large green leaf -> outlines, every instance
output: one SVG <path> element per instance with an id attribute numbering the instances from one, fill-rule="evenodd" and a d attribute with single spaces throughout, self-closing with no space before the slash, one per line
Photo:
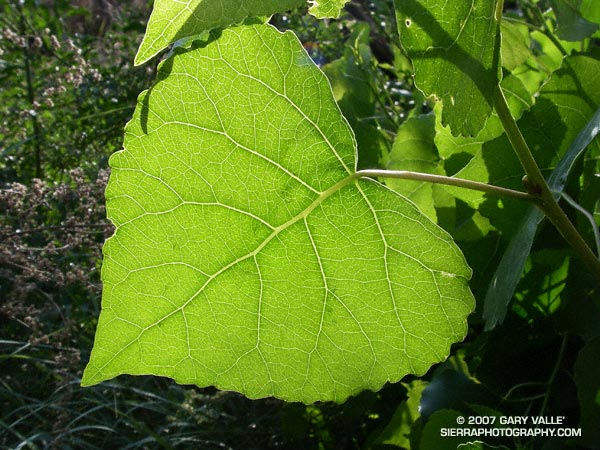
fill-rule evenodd
<path id="1" fill-rule="evenodd" d="M 145 35 L 135 58 L 135 64 L 140 65 L 146 62 L 168 46 L 178 40 L 200 35 L 216 28 L 224 27 L 241 22 L 245 19 L 250 17 L 267 16 L 301 6 L 307 2 L 303 0 L 188 0 L 175 2 L 166 0 L 156 0 L 147 27 Z M 312 1 L 309 12 L 319 18 L 338 17 L 343 6 L 348 0 L 324 0 L 322 1 Z"/>
<path id="2" fill-rule="evenodd" d="M 123 373 L 165 375 L 180 382 L 240 391 L 250 397 L 272 396 L 299 401 L 342 400 L 364 389 L 379 389 L 387 380 L 395 381 L 408 373 L 423 374 L 432 363 L 445 359 L 451 343 L 465 337 L 466 319 L 474 304 L 467 282 L 470 272 L 459 249 L 445 232 L 422 215 L 410 202 L 379 183 L 356 176 L 355 143 L 348 124 L 340 114 L 327 81 L 292 33 L 281 34 L 269 25 L 229 28 L 217 39 L 197 49 L 179 50 L 161 65 L 156 86 L 140 96 L 138 107 L 126 130 L 124 150 L 111 157 L 112 172 L 106 194 L 108 214 L 117 230 L 104 247 L 102 310 L 93 351 L 81 383 L 91 385 Z"/>
<path id="3" fill-rule="evenodd" d="M 277 12 L 281 12 L 303 5 L 305 0 L 187 0 L 175 2 L 168 0 L 156 0 L 147 27 L 145 35 L 135 58 L 135 64 L 140 65 L 147 61 L 171 44 L 180 39 L 201 34 L 216 28 L 223 27 L 240 22 L 249 17 L 273 14 Z"/>
<path id="4" fill-rule="evenodd" d="M 500 78 L 500 43 L 499 22 L 496 18 L 496 0 L 450 0 L 442 2 L 435 0 L 395 0 L 397 21 L 402 45 L 413 62 L 416 86 L 428 97 L 433 97 L 442 101 L 443 105 L 442 123 L 450 127 L 454 135 L 476 135 L 483 127 L 493 108 L 493 94 Z"/>

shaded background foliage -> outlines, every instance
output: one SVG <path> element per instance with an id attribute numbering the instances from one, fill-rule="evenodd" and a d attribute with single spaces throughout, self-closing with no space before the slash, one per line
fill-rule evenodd
<path id="1" fill-rule="evenodd" d="M 139 0 L 125 3 L 107 0 L 0 0 L 0 447 L 5 448 L 220 448 L 247 449 L 286 448 L 358 449 L 363 448 L 417 448 L 433 436 L 428 424 L 450 407 L 470 414 L 541 415 L 565 416 L 569 425 L 600 429 L 600 414 L 593 374 L 600 374 L 597 342 L 600 335 L 599 293 L 552 227 L 543 225 L 505 322 L 491 332 L 484 332 L 480 306 L 472 316 L 468 338 L 454 347 L 451 357 L 420 379 L 409 377 L 378 392 L 365 392 L 343 404 L 290 405 L 271 399 L 251 401 L 233 393 L 177 385 L 168 380 L 146 377 L 123 377 L 86 390 L 79 387 L 81 372 L 89 356 L 100 305 L 101 244 L 112 231 L 104 216 L 103 191 L 108 177 L 107 156 L 121 148 L 123 126 L 133 113 L 136 96 L 154 79 L 156 62 L 136 69 L 132 64 L 152 3 Z M 357 136 L 360 168 L 389 167 L 399 126 L 408 119 L 430 112 L 433 107 L 414 88 L 409 61 L 402 54 L 395 29 L 393 1 L 351 1 L 340 20 L 317 21 L 301 10 L 271 18 L 277 28 L 294 30 L 315 62 L 330 78 L 336 99 Z M 460 200 L 435 209 L 438 220 L 457 240 L 475 271 L 472 289 L 481 300 L 509 236 L 494 229 L 481 235 L 479 213 Z M 590 211 L 599 211 L 598 153 L 589 152 L 568 184 L 568 192 Z M 505 2 L 506 12 L 539 28 L 556 22 L 554 16 L 538 17 L 551 2 Z M 546 440 L 499 441 L 495 443 L 521 449 L 597 448 L 594 435 L 585 442 Z M 457 158 L 441 161 L 435 153 L 432 161 L 451 173 Z M 597 54 L 597 41 L 587 40 L 580 47 Z M 533 52 L 544 57 L 543 41 L 530 44 Z M 583 233 L 591 234 L 583 219 L 577 218 Z"/>

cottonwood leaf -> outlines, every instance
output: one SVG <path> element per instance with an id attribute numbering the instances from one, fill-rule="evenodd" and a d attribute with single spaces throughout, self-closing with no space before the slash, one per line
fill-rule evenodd
<path id="1" fill-rule="evenodd" d="M 577 440 L 579 444 L 593 448 L 598 448 L 598 443 L 600 439 L 600 430 L 597 425 L 600 421 L 600 366 L 598 356 L 600 352 L 600 338 L 596 338 L 588 342 L 579 352 L 575 365 L 575 370 L 574 379 L 576 383 L 581 413 L 579 426 L 584 430 L 582 436 Z"/>
<path id="2" fill-rule="evenodd" d="M 170 0 L 156 0 L 147 27 L 145 35 L 135 58 L 135 65 L 140 65 L 146 62 L 171 44 L 181 39 L 202 34 L 216 28 L 228 26 L 240 22 L 249 17 L 267 16 L 303 5 L 305 0 L 187 0 L 174 2 Z"/>
<path id="3" fill-rule="evenodd" d="M 500 43 L 499 22 L 496 17 L 496 0 L 450 0 L 443 2 L 436 0 L 395 0 L 396 15 L 402 45 L 414 66 L 416 86 L 428 97 L 434 97 L 443 103 L 442 124 L 449 125 L 454 135 L 474 136 L 482 129 L 493 108 L 493 93 L 500 79 Z"/>
<path id="4" fill-rule="evenodd" d="M 501 23 L 502 43 L 501 50 L 502 66 L 511 71 L 524 64 L 532 55 L 531 48 L 531 39 L 529 34 L 529 30 L 525 24 L 504 21 Z"/>
<path id="5" fill-rule="evenodd" d="M 586 19 L 593 22 L 600 24 L 600 3 L 596 0 L 582 0 L 580 8 L 581 15 Z"/>
<path id="6" fill-rule="evenodd" d="M 589 56 L 578 55 L 565 58 L 563 65 L 543 88 L 533 107 L 524 113 L 518 124 L 538 164 L 544 173 L 548 174 L 552 171 L 578 134 L 592 117 L 600 103 L 600 92 L 597 88 L 600 82 L 600 60 Z M 457 177 L 495 184 L 509 188 L 523 190 L 522 179 L 524 171 L 513 150 L 507 137 L 504 135 L 484 143 L 479 151 L 462 170 L 457 173 Z M 520 219 L 525 213 L 525 202 L 504 202 L 504 209 L 500 210 L 496 207 L 497 199 L 493 199 L 481 193 L 449 188 L 447 189 L 491 219 L 495 227 L 513 236 Z"/>
<path id="7" fill-rule="evenodd" d="M 111 157 L 112 172 L 106 194 L 108 214 L 117 230 L 104 247 L 102 310 L 90 361 L 81 382 L 88 386 L 124 373 L 168 376 L 181 383 L 235 390 L 253 398 L 273 396 L 292 401 L 342 400 L 364 389 L 379 389 L 386 381 L 396 381 L 408 373 L 421 374 L 448 355 L 450 345 L 466 335 L 466 318 L 475 303 L 466 283 L 471 274 L 460 251 L 447 234 L 419 212 L 412 203 L 377 182 L 355 175 L 356 149 L 351 130 L 338 109 L 327 80 L 292 33 L 281 33 L 266 24 L 225 29 L 219 38 L 200 48 L 178 51 L 161 65 L 155 86 L 140 96 L 138 107 L 126 130 L 124 149 Z"/>
<path id="8" fill-rule="evenodd" d="M 583 18 L 579 9 L 582 0 L 567 1 L 569 0 L 549 0 L 555 13 L 557 21 L 557 27 L 556 32 L 559 38 L 569 41 L 579 41 L 588 37 L 595 33 L 599 28 L 598 24 L 589 21 Z"/>
<path id="9" fill-rule="evenodd" d="M 407 400 L 402 401 L 385 427 L 373 441 L 373 447 L 377 446 L 386 445 L 410 449 L 411 447 L 411 438 L 413 428 L 421 416 L 419 404 L 423 390 L 427 387 L 427 382 L 420 380 L 415 380 L 410 383 L 404 385 L 407 391 Z"/>
<path id="10" fill-rule="evenodd" d="M 309 0 L 310 6 L 308 12 L 319 19 L 323 19 L 327 17 L 336 18 L 340 16 L 340 12 L 344 6 L 350 0 Z"/>
<path id="11" fill-rule="evenodd" d="M 432 414 L 428 419 L 423 428 L 419 448 L 427 449 L 446 450 L 456 450 L 459 445 L 466 443 L 471 439 L 467 436 L 442 435 L 441 430 L 455 427 L 459 417 L 464 417 L 464 414 L 459 411 L 452 409 L 440 409 Z M 463 425 L 460 428 L 467 428 L 471 429 L 475 426 Z"/>
<path id="12" fill-rule="evenodd" d="M 350 0 L 309 0 L 310 7 L 309 12 L 316 17 L 320 19 L 325 18 L 335 18 L 339 17 L 342 7 Z"/>
<path id="13" fill-rule="evenodd" d="M 344 116 L 348 121 L 355 135 L 357 143 L 359 160 L 358 167 L 368 169 L 379 167 L 382 156 L 388 153 L 388 140 L 384 133 L 373 119 L 375 115 L 377 98 L 376 93 L 372 88 L 369 73 L 373 58 L 369 44 L 370 40 L 370 29 L 367 23 L 357 23 L 354 27 L 353 31 L 347 39 L 344 53 L 342 57 L 322 67 L 331 85 L 336 100 Z"/>
<path id="14" fill-rule="evenodd" d="M 530 206 L 520 222 L 517 232 L 510 242 L 491 281 L 484 300 L 484 310 L 483 314 L 486 330 L 491 330 L 497 325 L 503 322 L 509 304 L 521 275 L 532 246 L 539 225 L 545 216 L 537 207 Z M 549 188 L 559 197 L 563 191 L 569 174 L 575 162 L 589 145 L 596 137 L 600 128 L 600 109 L 598 109 L 592 118 L 573 141 L 565 155 L 561 159 L 548 179 Z"/>
<path id="15" fill-rule="evenodd" d="M 436 127 L 435 142 L 440 155 L 447 160 L 453 158 L 458 161 L 468 162 L 469 159 L 480 151 L 483 144 L 494 139 L 503 134 L 504 130 L 500 120 L 496 113 L 492 112 L 485 125 L 476 137 L 462 136 L 453 136 L 449 127 L 444 127 L 441 122 L 442 108 L 437 104 L 434 110 L 436 114 Z M 520 118 L 524 111 L 533 105 L 533 93 L 528 90 L 517 76 L 509 74 L 500 83 L 508 102 L 510 111 L 515 119 Z M 452 168 L 460 163 L 446 162 L 446 168 Z M 461 165 L 459 169 L 465 166 Z M 453 171 L 454 174 L 458 169 Z"/>
<path id="16" fill-rule="evenodd" d="M 403 170 L 445 175 L 440 158 L 434 144 L 435 128 L 435 117 L 432 113 L 427 115 L 413 116 L 404 122 L 400 127 L 396 135 L 392 149 L 386 161 L 386 168 L 392 170 Z M 434 191 L 439 187 L 427 182 L 393 179 L 388 179 L 385 184 L 419 205 L 420 210 L 433 220 L 437 220 Z"/>
<path id="17" fill-rule="evenodd" d="M 436 129 L 435 142 L 440 154 L 446 161 L 446 169 L 454 169 L 458 164 L 459 168 L 450 173 L 455 173 L 467 163 L 470 158 L 480 152 L 483 144 L 500 136 L 505 132 L 500 120 L 495 111 L 491 114 L 482 130 L 475 137 L 453 136 L 449 128 L 442 125 L 440 119 L 442 107 L 436 106 L 434 110 L 436 114 Z M 526 87 L 520 77 L 509 74 L 502 79 L 501 86 L 513 117 L 517 120 L 521 117 L 523 113 L 533 105 L 534 95 L 538 86 L 535 81 Z M 448 162 L 452 157 L 459 162 Z M 464 161 L 464 165 L 460 165 L 460 161 Z"/>

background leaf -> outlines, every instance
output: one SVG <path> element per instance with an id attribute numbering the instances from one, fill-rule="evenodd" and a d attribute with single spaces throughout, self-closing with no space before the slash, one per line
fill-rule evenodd
<path id="1" fill-rule="evenodd" d="M 473 438 L 462 436 L 463 437 L 441 435 L 441 429 L 455 428 L 458 427 L 457 422 L 458 417 L 464 416 L 460 411 L 449 409 L 441 409 L 432 414 L 423 428 L 420 444 L 420 448 L 425 449 L 448 450 L 456 450 L 460 444 L 467 442 Z M 473 428 L 466 425 L 460 425 L 461 428 Z"/>
<path id="2" fill-rule="evenodd" d="M 162 64 L 155 87 L 141 95 L 134 117 L 127 127 L 124 150 L 111 157 L 112 174 L 107 191 L 107 211 L 118 230 L 105 246 L 103 305 L 92 356 L 81 383 L 91 385 L 123 373 L 165 375 L 181 383 L 239 391 L 252 398 L 270 396 L 299 401 L 342 400 L 364 389 L 378 389 L 387 381 L 396 381 L 408 373 L 423 374 L 431 364 L 446 358 L 451 343 L 464 337 L 473 299 L 466 282 L 471 272 L 450 236 L 423 216 L 412 204 L 375 181 L 355 178 L 355 144 L 349 126 L 340 114 L 327 80 L 292 33 L 281 34 L 270 26 L 245 26 L 225 30 L 220 37 L 200 49 L 180 50 Z"/>
<path id="3" fill-rule="evenodd" d="M 480 152 L 484 144 L 497 138 L 505 132 L 496 113 L 492 112 L 483 128 L 476 137 L 453 136 L 449 127 L 444 127 L 440 120 L 441 108 L 436 106 L 436 134 L 434 140 L 441 156 L 445 160 L 444 164 L 447 174 L 453 175 L 466 167 L 471 158 Z M 501 85 L 507 99 L 512 115 L 517 119 L 534 104 L 533 92 L 526 88 L 518 76 L 510 74 L 503 78 Z M 471 202 L 475 199 L 483 199 L 482 193 L 460 189 L 445 188 L 467 202 Z M 534 82 L 530 88 L 536 89 L 538 84 Z"/>
<path id="4" fill-rule="evenodd" d="M 591 22 L 600 23 L 600 3 L 595 0 L 582 0 L 581 3 L 580 11 L 583 17 Z"/>
<path id="5" fill-rule="evenodd" d="M 511 71 L 524 64 L 531 55 L 531 40 L 528 28 L 524 24 L 511 22 L 505 19 L 501 22 L 502 43 L 501 50 L 502 62 L 502 66 Z"/>
<path id="6" fill-rule="evenodd" d="M 350 0 L 309 0 L 310 5 L 309 12 L 319 19 L 328 18 L 335 18 L 339 17 L 342 7 Z"/>
<path id="7" fill-rule="evenodd" d="M 579 353 L 575 366 L 575 380 L 577 384 L 578 395 L 581 407 L 581 413 L 580 426 L 584 430 L 579 443 L 590 448 L 600 448 L 600 430 L 597 425 L 600 423 L 600 367 L 598 355 L 600 354 L 600 339 L 596 338 L 586 344 Z"/>
<path id="8" fill-rule="evenodd" d="M 561 69 L 557 71 L 541 91 L 535 105 L 517 122 L 541 170 L 549 175 L 574 139 L 592 117 L 600 103 L 600 91 L 596 88 L 600 80 L 600 61 L 593 57 L 579 55 L 566 58 Z M 518 190 L 523 190 L 522 179 L 524 172 L 506 136 L 504 135 L 483 144 L 480 150 L 456 176 L 462 178 L 491 183 Z M 485 195 L 478 192 L 447 188 L 447 190 L 479 211 L 491 220 L 493 225 L 509 236 L 515 235 L 520 219 L 524 215 L 528 205 L 522 202 L 502 201 Z"/>
<path id="9" fill-rule="evenodd" d="M 493 446 L 480 441 L 474 441 L 476 442 L 471 442 L 463 444 L 458 445 L 457 450 L 510 450 L 504 446 Z"/>
<path id="10" fill-rule="evenodd" d="M 443 103 L 442 124 L 449 125 L 454 135 L 476 135 L 483 127 L 493 108 L 493 92 L 500 79 L 500 50 L 499 27 L 496 17 L 496 0 L 451 0 L 443 3 L 433 0 L 395 0 L 397 20 L 402 46 L 413 62 L 416 86 L 428 97 L 433 97 Z"/>
<path id="11" fill-rule="evenodd" d="M 386 168 L 390 170 L 403 170 L 436 174 L 445 175 L 440 158 L 434 144 L 435 126 L 435 114 L 424 115 L 411 117 L 400 126 L 391 151 L 387 159 Z M 430 183 L 406 180 L 386 179 L 386 185 L 413 201 L 421 211 L 435 222 L 437 221 L 436 204 L 436 198 L 439 194 L 444 192 L 440 186 Z"/>
<path id="12" fill-rule="evenodd" d="M 143 64 L 171 44 L 180 39 L 202 34 L 216 28 L 223 27 L 238 23 L 249 17 L 263 16 L 285 11 L 303 5 L 305 0 L 188 0 L 175 2 L 167 0 L 156 0 L 147 27 L 145 35 L 135 58 L 135 65 Z"/>
<path id="13" fill-rule="evenodd" d="M 579 7 L 581 0 L 549 0 L 556 15 L 557 23 L 557 27 L 556 32 L 559 38 L 569 41 L 578 41 L 588 37 L 598 30 L 598 24 L 590 22 L 583 17 L 580 12 Z"/>
<path id="14" fill-rule="evenodd" d="M 373 85 L 372 74 L 370 67 L 373 63 L 373 58 L 369 44 L 369 26 L 365 23 L 357 23 L 351 35 L 347 38 L 343 56 L 336 60 L 322 67 L 332 86 L 334 96 L 344 116 L 348 121 L 354 133 L 357 142 L 358 156 L 358 168 L 379 168 L 381 156 L 388 153 L 388 143 L 383 131 L 374 120 L 378 92 Z"/>
<path id="15" fill-rule="evenodd" d="M 522 219 L 516 234 L 511 240 L 507 249 L 502 258 L 489 286 L 484 302 L 484 316 L 487 331 L 503 321 L 506 314 L 506 309 L 512 297 L 515 288 L 521 276 L 528 255 L 531 249 L 538 226 L 544 217 L 542 212 L 534 206 L 528 208 L 526 215 Z M 592 118 L 581 131 L 548 179 L 548 185 L 558 196 L 562 193 L 568 176 L 576 160 L 596 137 L 600 129 L 600 110 L 597 110 Z"/>
<path id="16" fill-rule="evenodd" d="M 403 448 L 411 449 L 411 435 L 412 429 L 419 420 L 421 415 L 419 405 L 423 389 L 427 386 L 426 382 L 419 380 L 415 380 L 406 385 L 407 391 L 407 399 L 401 403 L 395 411 L 390 421 L 373 442 L 373 445 L 392 445 Z"/>

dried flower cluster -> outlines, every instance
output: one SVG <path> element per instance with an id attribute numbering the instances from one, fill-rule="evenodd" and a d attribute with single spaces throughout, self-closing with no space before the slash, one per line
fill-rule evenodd
<path id="1" fill-rule="evenodd" d="M 53 367 L 53 378 L 42 384 L 48 389 L 61 392 L 55 411 L 49 418 L 57 429 L 65 428 L 72 419 L 67 408 L 60 407 L 72 401 L 76 388 L 71 379 L 82 371 L 81 355 L 78 343 L 89 320 L 83 314 L 98 307 L 100 288 L 99 271 L 102 243 L 111 232 L 111 228 L 105 217 L 103 195 L 109 172 L 101 169 L 95 180 L 89 180 L 81 169 L 69 171 L 67 183 L 51 183 L 34 178 L 29 186 L 16 182 L 8 183 L 0 189 L 0 294 L 0 320 L 4 342 L 9 348 L 2 349 L 2 353 L 14 352 L 11 342 L 19 345 L 21 349 L 29 347 L 29 354 L 42 358 L 45 367 Z M 17 392 L 29 392 L 31 379 L 24 375 L 36 372 L 36 367 L 26 358 L 22 364 L 9 364 L 3 368 L 2 383 Z"/>
<path id="2" fill-rule="evenodd" d="M 2 32 L 3 39 L 9 42 L 18 47 L 23 48 L 27 47 L 27 41 L 24 36 L 21 36 L 10 28 L 5 28 Z"/>
<path id="3" fill-rule="evenodd" d="M 98 268 L 101 255 L 101 244 L 112 230 L 106 220 L 102 198 L 107 179 L 107 171 L 100 171 L 95 182 L 88 182 L 80 169 L 70 171 L 70 182 L 54 185 L 35 178 L 30 186 L 17 183 L 7 184 L 0 192 L 0 210 L 5 212 L 0 218 L 0 289 L 5 300 L 0 306 L 0 315 L 14 323 L 15 337 L 33 343 L 44 343 L 67 344 L 72 323 L 68 293 L 83 289 L 97 298 L 99 290 Z M 56 326 L 61 332 L 57 334 L 47 326 Z M 53 316 L 58 320 L 47 320 Z"/>

